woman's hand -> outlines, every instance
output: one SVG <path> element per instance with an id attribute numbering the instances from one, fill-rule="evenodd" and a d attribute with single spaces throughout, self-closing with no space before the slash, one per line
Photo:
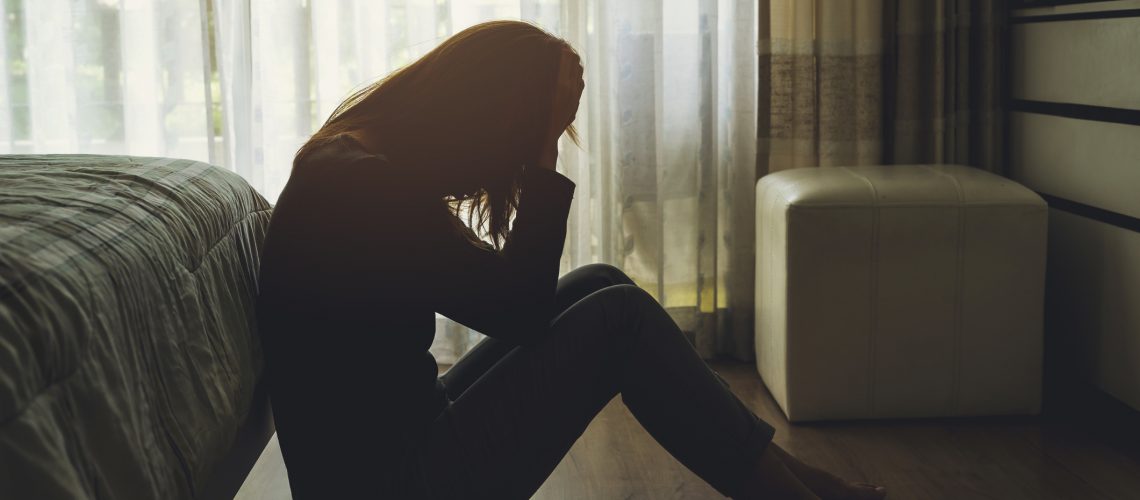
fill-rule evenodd
<path id="1" fill-rule="evenodd" d="M 541 150 L 537 166 L 553 170 L 556 166 L 558 141 L 561 136 L 574 121 L 584 87 L 583 74 L 584 70 L 577 55 L 568 49 L 564 49 L 560 61 L 551 111 L 551 120 L 550 127 Z"/>

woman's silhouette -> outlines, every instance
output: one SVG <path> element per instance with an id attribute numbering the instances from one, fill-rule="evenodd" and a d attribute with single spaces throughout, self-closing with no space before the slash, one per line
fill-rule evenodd
<path id="1" fill-rule="evenodd" d="M 348 98 L 297 153 L 291 177 L 276 206 L 262 255 L 258 317 L 276 424 L 294 498 L 525 498 L 534 493 L 598 412 L 617 394 L 649 433 L 675 457 L 725 495 L 740 498 L 880 498 L 882 489 L 848 483 L 794 459 L 770 442 L 774 430 L 738 400 L 700 358 L 661 306 L 614 267 L 591 264 L 557 278 L 574 183 L 554 171 L 558 138 L 571 128 L 584 85 L 579 58 L 567 43 L 531 25 L 501 20 L 462 30 L 416 62 Z M 489 336 L 440 378 L 430 353 L 438 312 Z M 471 225 L 492 243 L 483 243 Z"/>

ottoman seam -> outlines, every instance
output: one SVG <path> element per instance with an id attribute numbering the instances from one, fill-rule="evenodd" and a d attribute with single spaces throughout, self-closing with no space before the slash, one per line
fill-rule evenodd
<path id="1" fill-rule="evenodd" d="M 848 168 L 844 168 L 845 172 L 859 179 L 868 186 L 871 196 L 871 213 L 872 217 L 871 226 L 870 272 L 868 297 L 869 297 L 868 362 L 868 385 L 867 390 L 868 416 L 874 419 L 876 412 L 875 398 L 876 394 L 876 344 L 875 339 L 878 317 L 877 311 L 878 295 L 879 246 L 879 225 L 880 211 L 878 194 L 873 182 L 865 176 L 857 173 Z"/>
<path id="2" fill-rule="evenodd" d="M 955 176 L 932 168 L 928 166 L 922 166 L 928 171 L 947 178 L 955 186 L 955 193 L 959 202 L 957 209 L 957 224 L 955 264 L 953 325 L 952 331 L 953 339 L 951 394 L 948 403 L 947 414 L 956 415 L 961 414 L 961 389 L 963 320 L 962 320 L 964 280 L 964 261 L 965 209 L 964 192 L 959 181 Z"/>
<path id="3" fill-rule="evenodd" d="M 963 298 L 965 268 L 964 264 L 965 248 L 964 244 L 966 211 L 964 204 L 964 193 L 960 183 L 957 178 L 951 175 L 939 172 L 949 178 L 953 182 L 960 203 L 958 209 L 957 247 L 955 268 L 954 317 L 954 325 L 953 329 L 954 341 L 954 352 L 952 388 L 950 414 L 955 415 L 961 414 L 961 388 L 963 325 Z"/>

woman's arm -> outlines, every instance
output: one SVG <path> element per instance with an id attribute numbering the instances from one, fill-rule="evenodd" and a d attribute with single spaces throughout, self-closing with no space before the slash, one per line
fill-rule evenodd
<path id="1" fill-rule="evenodd" d="M 434 257 L 425 263 L 419 296 L 434 306 L 435 311 L 486 335 L 521 344 L 531 344 L 540 340 L 554 314 L 554 300 L 560 260 L 566 233 L 566 222 L 575 186 L 573 182 L 551 169 L 527 168 L 522 175 L 520 201 L 509 238 L 501 251 L 473 244 L 454 231 L 446 211 L 415 238 L 428 245 L 421 250 Z"/>
<path id="2" fill-rule="evenodd" d="M 443 262 L 436 271 L 440 276 L 429 296 L 435 299 L 436 311 L 487 335 L 526 345 L 537 342 L 543 338 L 555 311 L 555 293 L 559 263 L 566 232 L 566 222 L 574 188 L 574 183 L 555 171 L 558 141 L 574 120 L 584 86 L 583 68 L 576 54 L 565 49 L 560 56 L 557 80 L 558 84 L 551 106 L 550 127 L 534 165 L 524 171 L 519 205 L 508 241 L 501 252 L 469 244 L 446 245 Z"/>

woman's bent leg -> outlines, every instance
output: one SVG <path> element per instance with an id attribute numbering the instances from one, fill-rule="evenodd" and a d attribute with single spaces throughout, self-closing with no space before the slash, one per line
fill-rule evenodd
<path id="1" fill-rule="evenodd" d="M 557 312 L 563 312 L 575 303 L 598 290 L 617 285 L 633 285 L 634 283 L 625 273 L 613 266 L 606 264 L 588 264 L 577 268 L 560 277 L 557 283 L 555 298 Z"/>
<path id="2" fill-rule="evenodd" d="M 419 451 L 425 483 L 440 497 L 525 498 L 537 490 L 594 417 L 618 392 L 638 420 L 671 454 L 725 495 L 741 495 L 772 435 L 772 428 L 758 419 L 714 375 L 654 298 L 633 285 L 607 287 L 573 304 L 552 323 L 549 337 L 542 344 L 514 349 L 476 381 L 437 419 Z"/>
<path id="3" fill-rule="evenodd" d="M 508 353 L 517 346 L 501 340 L 488 337 L 481 340 L 478 344 L 459 359 L 442 377 L 449 398 L 453 400 L 458 399 L 465 390 Z M 624 284 L 633 284 L 632 280 L 617 268 L 604 264 L 589 264 L 572 270 L 558 279 L 555 297 L 557 312 L 562 312 L 578 301 L 594 292 L 610 286 Z"/>

